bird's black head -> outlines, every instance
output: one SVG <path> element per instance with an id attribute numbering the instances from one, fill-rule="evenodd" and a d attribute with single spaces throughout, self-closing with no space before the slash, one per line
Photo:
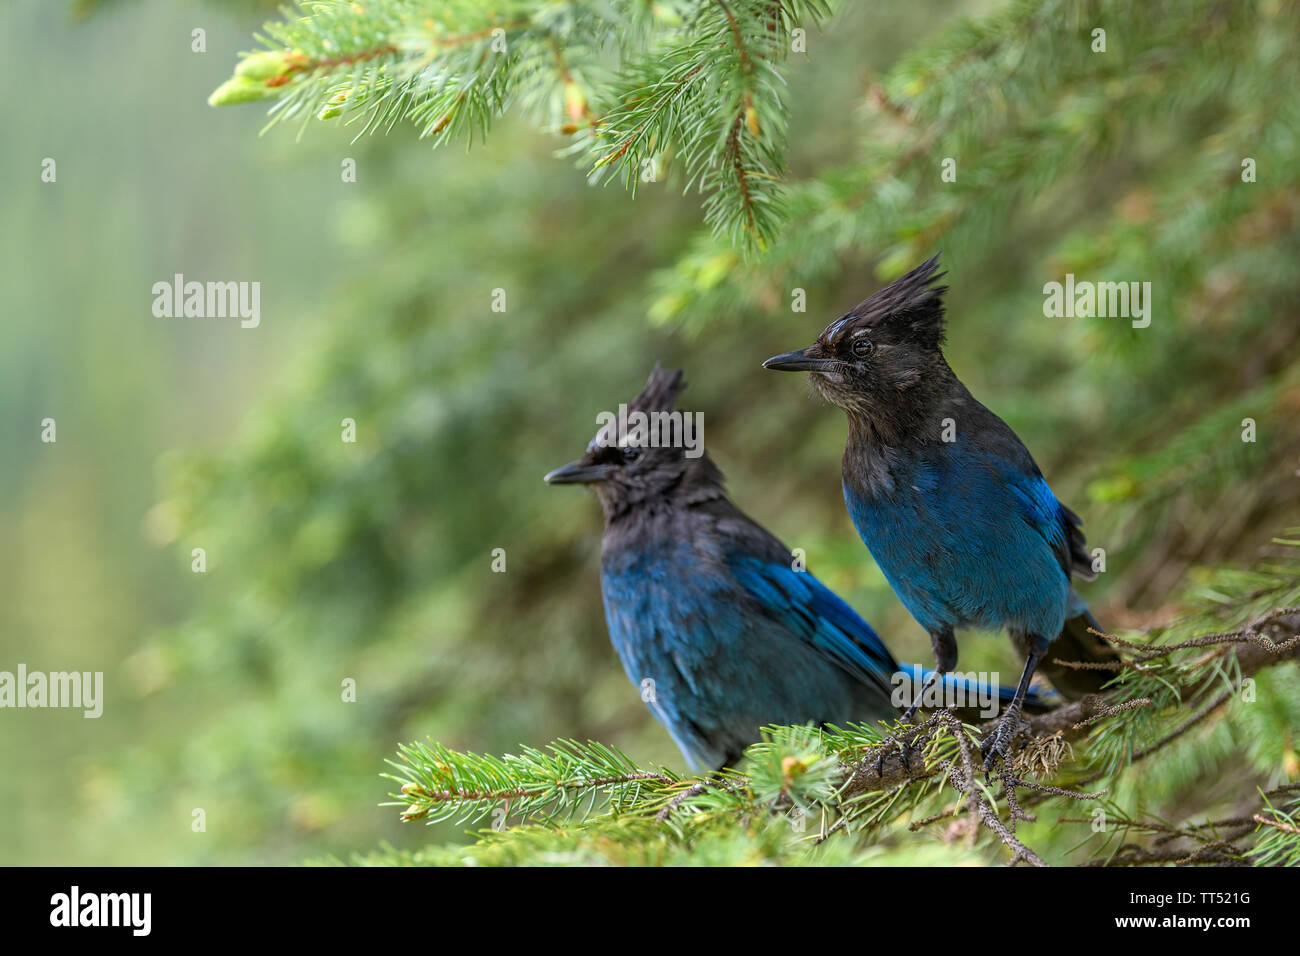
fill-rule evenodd
<path id="1" fill-rule="evenodd" d="M 683 371 L 665 371 L 657 362 L 643 390 L 627 406 L 627 418 L 634 428 L 625 431 L 615 412 L 603 413 L 613 419 L 602 426 L 588 445 L 584 456 L 545 475 L 548 484 L 586 484 L 594 490 L 602 504 L 607 522 L 633 509 L 702 501 L 722 496 L 722 476 L 703 448 L 703 433 L 692 413 L 674 411 L 675 400 L 686 387 Z M 656 423 L 656 439 L 637 432 L 635 414 L 639 411 Z"/>
<path id="2" fill-rule="evenodd" d="M 948 287 L 933 284 L 947 273 L 938 273 L 938 254 L 879 291 L 828 325 L 811 347 L 769 358 L 763 365 L 770 369 L 809 372 L 812 384 L 827 400 L 851 413 L 874 415 L 913 400 L 917 389 L 947 368 L 941 349 L 944 338 L 944 308 L 942 297 Z"/>

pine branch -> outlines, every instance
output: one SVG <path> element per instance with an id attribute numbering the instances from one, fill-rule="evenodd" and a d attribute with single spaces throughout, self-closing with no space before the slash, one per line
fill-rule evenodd
<path id="1" fill-rule="evenodd" d="M 1289 787 L 1281 788 L 1264 795 L 1264 806 L 1263 811 L 1252 815 L 1252 821 L 1268 830 L 1248 855 L 1257 865 L 1273 865 L 1300 866 L 1300 794 L 1300 783 Z M 1274 807 L 1268 797 L 1290 795 L 1290 802 L 1284 807 Z"/>
<path id="2" fill-rule="evenodd" d="M 1239 865 L 1250 857 L 1263 858 L 1272 855 L 1275 849 L 1268 845 L 1272 837 L 1268 834 L 1252 849 L 1241 844 L 1243 839 L 1258 832 L 1260 826 L 1271 826 L 1284 834 L 1300 836 L 1300 829 L 1291 828 L 1286 815 L 1272 808 L 1271 798 L 1296 792 L 1300 785 L 1290 785 L 1261 793 L 1261 810 L 1274 814 L 1273 819 L 1258 811 L 1249 815 L 1178 826 L 1152 819 L 1137 819 L 1115 811 L 1108 821 L 1108 833 L 1123 834 L 1135 832 L 1157 836 L 1150 848 L 1131 843 L 1121 843 L 1111 852 L 1089 862 L 1085 865 L 1104 867 L 1174 864 L 1179 865 L 1214 864 Z M 1057 822 L 1091 824 L 1093 819 L 1061 816 Z M 1300 849 L 1300 841 L 1289 841 L 1296 845 L 1279 848 L 1283 856 L 1291 849 Z"/>
<path id="3" fill-rule="evenodd" d="M 657 853 L 734 838 L 738 831 L 766 833 L 777 853 L 811 852 L 837 840 L 880 835 L 905 813 L 915 817 L 911 831 L 967 816 L 960 832 L 971 841 L 983 830 L 1006 848 L 1011 864 L 1047 865 L 1043 857 L 1016 835 L 1016 823 L 1036 819 L 1029 809 L 1051 801 L 1106 802 L 1112 820 L 1107 847 L 1115 834 L 1148 834 L 1157 841 L 1149 847 L 1127 842 L 1094 854 L 1088 865 L 1206 864 L 1251 860 L 1262 865 L 1300 858 L 1295 805 L 1280 810 L 1267 801 L 1300 785 L 1288 785 L 1263 792 L 1263 804 L 1244 816 L 1182 825 L 1123 813 L 1108 797 L 1107 789 L 1089 793 L 1079 788 L 1101 778 L 1117 778 L 1133 765 L 1173 745 L 1229 702 L 1246 679 L 1281 664 L 1300 660 L 1300 611 L 1296 608 L 1297 558 L 1295 554 L 1251 576 L 1252 590 L 1225 599 L 1153 634 L 1148 642 L 1112 637 L 1125 654 L 1124 667 L 1112 688 L 1025 721 L 1014 752 L 993 774 L 982 780 L 976 745 L 980 728 L 964 724 L 948 711 L 937 711 L 915 727 L 868 726 L 767 728 L 739 768 L 693 780 L 662 768 L 642 769 L 625 754 L 601 744 L 566 741 L 500 758 L 455 752 L 436 744 L 402 747 L 393 805 L 403 807 L 402 819 L 479 821 L 491 815 L 499 832 L 508 817 L 524 828 L 529 842 L 545 842 L 546 828 L 570 841 L 582 832 L 613 834 L 622 825 L 626 841 L 652 841 Z M 805 821 L 820 820 L 816 832 L 805 834 Z M 1088 823 L 1084 818 L 1060 816 L 1060 822 Z M 1207 623 L 1227 620 L 1232 627 L 1206 627 Z M 1076 759 L 1075 746 L 1085 745 L 1083 761 Z M 493 846 L 508 837 L 495 832 Z M 1232 686 L 1218 690 L 1227 675 Z"/>
<path id="4" fill-rule="evenodd" d="M 360 122 L 362 133 L 391 129 L 398 121 L 409 121 L 436 144 L 485 137 L 493 120 L 517 104 L 535 123 L 574 138 L 568 152 L 586 162 L 593 183 L 620 175 L 629 187 L 656 179 L 669 159 L 681 167 L 681 181 L 705 194 L 705 217 L 714 233 L 747 250 L 765 248 L 781 227 L 786 131 L 781 66 L 790 51 L 792 30 L 801 22 L 818 23 L 831 13 L 822 0 L 685 0 L 675 5 L 606 0 L 558 3 L 524 0 L 502 3 L 377 0 L 364 4 L 299 0 L 300 15 L 267 25 L 263 51 L 244 55 L 232 78 L 214 92 L 209 102 L 221 106 L 273 98 L 272 123 L 294 118 Z"/>
<path id="5" fill-rule="evenodd" d="M 1022 203 L 1048 201 L 1052 184 L 1067 182 L 1078 190 L 1077 170 L 1107 159 L 1121 143 L 1139 141 L 1152 122 L 1168 117 L 1171 91 L 1206 108 L 1224 94 L 1227 75 L 1239 80 L 1243 93 L 1232 101 L 1223 135 L 1228 142 L 1266 143 L 1294 124 L 1295 106 L 1277 89 L 1277 64 L 1257 57 L 1261 33 L 1295 27 L 1294 10 L 1281 15 L 1285 23 L 1269 22 L 1213 0 L 1182 7 L 1174 17 L 1166 4 L 1131 5 L 1106 11 L 1109 35 L 1125 37 L 1123 54 L 1094 55 L 1087 41 L 1092 15 L 1086 5 L 1033 1 L 1017 3 L 984 22 L 961 22 L 908 57 L 872 89 L 862 147 L 850 161 L 790 187 L 786 195 L 789 223 L 763 260 L 725 273 L 723 281 L 701 281 L 713 260 L 729 251 L 716 236 L 701 235 L 689 253 L 658 276 L 654 317 L 698 330 L 713 322 L 776 311 L 791 289 L 833 280 L 845 262 L 873 263 L 881 279 L 892 278 L 932 253 L 941 239 L 948 248 L 986 245 Z M 1167 156 L 1171 216 L 1143 226 L 1179 236 L 1178 255 L 1191 251 L 1187 237 L 1232 235 L 1214 217 L 1189 214 L 1207 205 L 1240 211 L 1241 203 L 1266 203 L 1264 194 L 1243 197 L 1224 187 L 1224 155 L 1208 150 L 1195 156 Z M 1124 241 L 1135 224 L 1113 215 L 1057 248 L 1044 250 L 1044 259 L 1079 259 L 1095 270 L 1139 250 L 1150 260 L 1143 268 L 1120 270 L 1125 274 L 1153 275 L 1151 261 L 1169 260 L 1169 243 Z M 943 157 L 961 160 L 956 181 L 942 182 L 936 172 Z M 975 102 L 992 104 L 988 109 L 970 110 Z"/>
<path id="6" fill-rule="evenodd" d="M 1182 704 L 1200 699 L 1208 689 L 1221 684 L 1225 670 L 1233 671 L 1240 681 L 1270 666 L 1300 659 L 1300 613 L 1290 606 L 1272 610 L 1233 632 L 1211 635 L 1163 648 L 1115 639 L 1120 646 L 1141 649 L 1141 661 L 1150 661 L 1189 647 L 1221 646 L 1220 653 L 1202 658 L 1179 685 L 1169 684 L 1168 673 L 1144 671 L 1133 692 L 1148 688 L 1153 696 L 1133 696 L 1119 702 L 1120 689 L 1074 701 L 1048 713 L 1031 717 L 1017 741 L 1024 745 L 1013 765 L 1029 771 L 1037 760 L 1040 777 L 1056 771 L 1060 761 L 1042 761 L 1045 751 L 1056 750 L 1059 744 L 1083 739 L 1097 723 L 1132 711 L 1158 706 L 1154 700 L 1172 698 L 1176 713 L 1184 712 Z M 935 773 L 929 765 L 914 765 L 892 750 L 893 740 L 884 745 L 890 753 L 874 747 L 851 770 L 842 793 L 845 797 L 894 788 L 909 781 L 926 779 Z M 1239 683 L 1220 693 L 1206 704 L 1149 745 L 1127 751 L 1124 765 L 1143 759 L 1177 739 L 1228 703 L 1239 691 Z M 913 747 L 925 737 L 926 726 L 904 734 Z M 1100 770 L 1078 781 L 1085 785 L 1110 774 Z M 1270 641 L 1259 632 L 1267 627 L 1276 638 Z"/>
<path id="7" fill-rule="evenodd" d="M 592 806 L 602 794 L 615 809 L 626 803 L 633 806 L 653 794 L 671 793 L 682 781 L 668 770 L 641 770 L 623 753 L 594 742 L 563 740 L 552 743 L 545 751 L 525 747 L 520 754 L 501 757 L 455 752 L 439 744 L 415 744 L 398 747 L 402 763 L 388 761 L 401 775 L 384 774 L 399 784 L 399 793 L 390 795 L 403 807 L 402 820 L 478 822 L 500 807 L 520 818 L 548 817 L 562 810 L 579 813 L 584 799 Z"/>

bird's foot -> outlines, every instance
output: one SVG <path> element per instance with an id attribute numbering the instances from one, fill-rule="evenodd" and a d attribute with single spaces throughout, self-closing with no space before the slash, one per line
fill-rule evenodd
<path id="1" fill-rule="evenodd" d="M 923 748 L 929 739 L 925 732 L 931 721 L 921 719 L 918 713 L 920 702 L 920 698 L 904 713 L 900 721 L 898 732 L 882 741 L 878 752 L 876 766 L 878 778 L 883 776 L 883 765 L 886 757 L 896 749 L 905 769 L 911 770 L 911 759 L 916 750 L 918 741 Z"/>
<path id="2" fill-rule="evenodd" d="M 981 743 L 981 754 L 984 758 L 983 767 L 986 772 L 990 772 L 998 759 L 1004 759 L 1008 757 L 1011 745 L 1019 735 L 1024 723 L 1018 707 L 1006 711 L 997 720 Z"/>
<path id="3" fill-rule="evenodd" d="M 900 735 L 895 735 L 881 742 L 876 762 L 877 776 L 883 778 L 883 766 L 885 758 L 896 749 L 903 764 L 906 769 L 911 770 L 911 757 L 914 749 L 910 736 Z"/>

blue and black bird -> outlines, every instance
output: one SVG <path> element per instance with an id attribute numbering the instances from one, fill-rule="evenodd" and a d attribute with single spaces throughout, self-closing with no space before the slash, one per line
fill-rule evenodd
<path id="1" fill-rule="evenodd" d="M 984 743 L 988 765 L 1006 753 L 1030 682 L 1040 664 L 1062 695 L 1076 697 L 1099 689 L 1112 674 L 1104 669 L 1070 669 L 1057 660 L 1096 663 L 1117 660 L 1113 647 L 1088 631 L 1097 624 L 1072 585 L 1071 577 L 1095 578 L 1078 515 L 1058 501 L 1025 446 L 1005 422 L 975 399 L 950 368 L 941 350 L 946 329 L 937 255 L 830 323 L 812 346 L 767 359 L 764 368 L 807 372 L 816 391 L 848 414 L 848 436 L 842 463 L 843 493 L 853 523 L 900 600 L 930 636 L 939 674 L 954 670 L 958 659 L 955 629 L 1006 630 L 1026 662 L 1015 698 Z"/>
<path id="2" fill-rule="evenodd" d="M 596 434 L 583 457 L 544 476 L 552 484 L 584 483 L 594 490 L 604 510 L 601 580 L 609 634 L 626 672 L 695 770 L 733 765 L 766 725 L 865 722 L 896 718 L 906 697 L 890 701 L 899 664 L 867 623 L 810 572 L 798 570 L 790 549 L 739 510 L 726 496 L 722 474 L 706 452 L 692 459 L 682 448 L 624 444 L 613 423 Z M 643 391 L 628 406 L 629 412 L 670 412 L 685 384 L 682 371 L 668 372 L 656 365 Z M 904 664 L 900 672 L 919 685 L 928 673 Z M 966 681 L 972 699 L 980 690 Z M 998 688 L 1004 700 L 1013 692 Z"/>

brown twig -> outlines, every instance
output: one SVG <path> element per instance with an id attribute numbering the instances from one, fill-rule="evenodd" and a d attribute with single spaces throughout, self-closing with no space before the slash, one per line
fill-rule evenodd
<path id="1" fill-rule="evenodd" d="M 1259 824 L 1268 826 L 1290 834 L 1300 835 L 1300 829 L 1290 824 L 1283 821 L 1273 820 L 1265 817 L 1261 814 L 1254 814 L 1252 820 Z"/>

